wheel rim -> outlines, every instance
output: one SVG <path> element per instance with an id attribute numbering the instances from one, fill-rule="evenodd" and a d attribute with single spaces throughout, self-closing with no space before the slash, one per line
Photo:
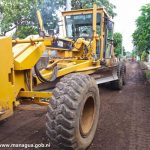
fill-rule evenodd
<path id="1" fill-rule="evenodd" d="M 90 132 L 92 128 L 94 121 L 95 109 L 95 105 L 94 98 L 91 96 L 89 96 L 86 100 L 84 105 L 82 111 L 80 119 L 80 132 L 82 136 L 83 137 L 89 136 L 88 135 Z"/>

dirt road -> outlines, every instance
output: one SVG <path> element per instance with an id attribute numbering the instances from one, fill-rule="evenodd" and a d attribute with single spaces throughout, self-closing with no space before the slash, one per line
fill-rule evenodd
<path id="1" fill-rule="evenodd" d="M 127 83 L 123 90 L 118 92 L 104 87 L 100 87 L 101 102 L 101 106 L 99 123 L 96 135 L 92 144 L 88 150 L 150 150 L 150 85 L 147 84 L 143 75 L 137 63 L 127 63 Z M 15 114 L 10 118 L 4 122 L 0 122 L 0 143 L 22 143 L 20 144 L 27 143 L 25 144 L 34 143 L 49 143 L 49 142 L 45 135 L 45 117 L 46 109 L 38 106 L 36 107 L 41 109 L 38 111 L 28 107 L 29 110 L 16 110 Z M 41 150 L 47 149 L 45 148 L 38 148 Z M 17 148 L 11 148 L 11 150 L 15 150 Z"/>

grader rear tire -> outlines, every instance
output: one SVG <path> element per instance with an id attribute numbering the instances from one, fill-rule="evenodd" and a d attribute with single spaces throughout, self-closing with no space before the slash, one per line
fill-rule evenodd
<path id="1" fill-rule="evenodd" d="M 122 73 L 123 81 L 123 85 L 126 85 L 126 65 L 124 63 L 122 66 Z"/>
<path id="2" fill-rule="evenodd" d="M 99 91 L 94 79 L 87 75 L 77 73 L 77 74 L 73 73 L 75 74 L 70 74 L 61 79 L 59 83 L 56 86 L 56 87 L 53 92 L 53 96 L 51 100 L 50 104 L 48 107 L 48 111 L 46 116 L 47 120 L 46 125 L 46 132 L 50 140 L 51 144 L 54 149 L 65 150 L 83 150 L 87 148 L 91 143 L 94 137 L 96 130 L 99 118 L 100 100 L 99 95 Z"/>
<path id="3" fill-rule="evenodd" d="M 123 88 L 123 84 L 124 80 L 123 82 L 124 78 L 124 74 L 122 65 L 121 64 L 119 65 L 118 66 L 117 70 L 118 80 L 112 81 L 111 84 L 113 89 L 117 90 L 121 90 Z"/>

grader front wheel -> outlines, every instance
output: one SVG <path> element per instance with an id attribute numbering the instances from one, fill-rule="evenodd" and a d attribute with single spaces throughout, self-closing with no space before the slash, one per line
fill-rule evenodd
<path id="1" fill-rule="evenodd" d="M 48 111 L 46 117 L 47 118 L 46 127 L 47 128 L 46 132 L 50 140 L 51 144 L 54 149 L 65 150 L 83 150 L 87 148 L 91 143 L 94 137 L 98 123 L 99 115 L 100 104 L 99 91 L 94 79 L 87 75 L 85 75 L 77 73 L 78 74 L 72 74 L 68 75 L 61 79 L 61 80 L 56 86 L 56 87 L 53 92 L 53 96 L 50 104 L 48 107 Z"/>

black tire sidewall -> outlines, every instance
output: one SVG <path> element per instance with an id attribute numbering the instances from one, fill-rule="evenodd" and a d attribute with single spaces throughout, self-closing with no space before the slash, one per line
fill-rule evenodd
<path id="1" fill-rule="evenodd" d="M 94 137 L 96 131 L 99 118 L 100 101 L 99 97 L 99 93 L 98 89 L 95 86 L 89 85 L 88 84 L 87 88 L 85 88 L 80 98 L 80 102 L 78 111 L 77 112 L 77 117 L 78 115 L 77 119 L 76 124 L 77 122 L 77 127 L 75 131 L 75 133 L 78 143 L 78 147 L 79 145 L 80 149 L 84 149 L 88 147 L 89 145 L 89 143 L 91 143 Z M 88 97 L 91 96 L 94 98 L 94 108 L 95 106 L 94 119 L 93 124 L 91 130 L 87 136 L 85 137 L 82 136 L 80 130 L 80 120 L 81 114 L 87 99 L 87 97 Z"/>
<path id="2" fill-rule="evenodd" d="M 123 85 L 127 84 L 126 83 L 126 67 L 124 63 L 122 70 L 123 81 Z"/>
<path id="3" fill-rule="evenodd" d="M 120 73 L 119 80 L 118 79 L 119 85 L 119 89 L 122 89 L 123 87 L 123 77 L 122 73 Z"/>
<path id="4" fill-rule="evenodd" d="M 81 74 L 77 73 L 72 73 L 74 74 L 70 74 L 65 77 L 63 77 L 57 85 L 53 92 L 53 96 L 49 106 L 48 108 L 47 117 L 46 127 L 48 136 L 52 146 L 56 149 L 68 149 L 83 150 L 87 148 L 92 142 L 96 131 L 99 118 L 100 103 L 99 90 L 97 85 L 94 79 L 88 75 Z M 94 119 L 93 124 L 89 133 L 86 137 L 82 136 L 81 132 L 80 119 L 83 109 L 84 106 L 89 96 L 93 97 L 95 112 L 95 116 L 92 118 Z"/>

